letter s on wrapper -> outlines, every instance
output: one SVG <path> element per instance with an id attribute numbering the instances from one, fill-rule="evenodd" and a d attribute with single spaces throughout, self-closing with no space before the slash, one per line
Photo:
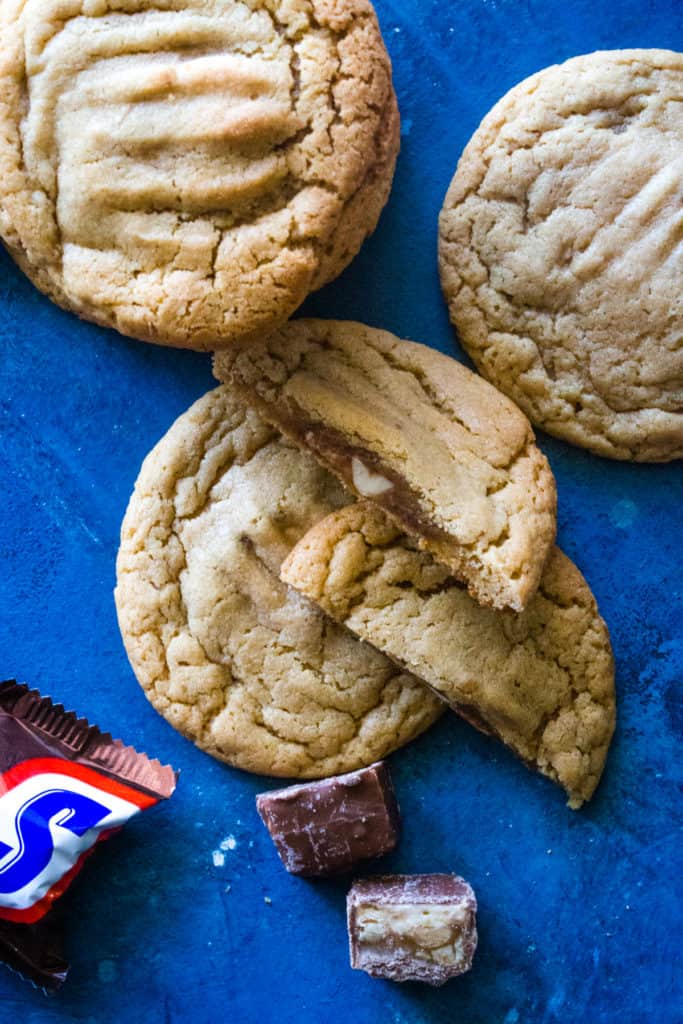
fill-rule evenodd
<path id="1" fill-rule="evenodd" d="M 50 993 L 58 989 L 66 978 L 69 964 L 63 958 L 59 909 L 54 902 L 67 890 L 96 844 L 120 829 L 130 818 L 173 794 L 177 777 L 174 771 L 117 740 L 24 685 L 12 680 L 0 683 L 0 960 Z"/>

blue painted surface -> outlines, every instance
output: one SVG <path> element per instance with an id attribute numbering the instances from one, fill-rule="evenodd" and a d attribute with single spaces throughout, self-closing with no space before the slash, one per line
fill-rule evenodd
<path id="1" fill-rule="evenodd" d="M 7 972 L 0 973 L 0 1020 L 33 1024 L 207 1024 L 228 1019 L 236 1024 L 317 1022 L 367 1024 L 544 1024 L 580 1020 L 593 1024 L 678 1024 L 683 1018 L 681 971 L 683 647 L 681 583 L 682 464 L 665 467 L 613 464 L 541 436 L 559 483 L 559 541 L 588 577 L 612 632 L 618 669 L 619 725 L 602 785 L 594 801 L 578 814 L 565 809 L 561 793 L 452 716 L 391 761 L 406 826 L 400 846 L 381 868 L 411 872 L 456 869 L 474 884 L 480 901 L 480 947 L 472 973 L 437 991 L 373 981 L 348 967 L 344 915 L 345 881 L 314 884 L 291 878 L 282 869 L 254 810 L 254 794 L 269 783 L 217 764 L 176 735 L 148 706 L 130 671 L 118 635 L 112 598 L 118 527 L 141 460 L 174 419 L 212 384 L 208 357 L 132 343 L 63 314 L 38 294 L 5 256 L 0 256 L 0 477 L 4 483 L 0 515 L 0 673 L 26 680 L 183 771 L 174 801 L 138 820 L 100 850 L 75 891 L 70 933 L 73 973 L 62 994 L 50 1001 Z M 379 230 L 344 276 L 307 303 L 308 314 L 356 318 L 455 352 L 435 273 L 436 216 L 457 158 L 484 113 L 509 86 L 542 66 L 594 48 L 665 45 L 683 51 L 683 12 L 679 0 L 527 0 L 382 0 L 378 5 L 403 114 L 403 145 L 394 190 Z"/>

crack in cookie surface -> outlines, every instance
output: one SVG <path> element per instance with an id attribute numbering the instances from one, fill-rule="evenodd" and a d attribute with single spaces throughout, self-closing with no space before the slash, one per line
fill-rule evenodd
<path id="1" fill-rule="evenodd" d="M 378 510 L 365 501 L 337 511 L 311 529 L 282 564 L 282 578 L 318 604 L 331 617 L 417 675 L 475 727 L 502 740 L 530 767 L 539 771 L 564 787 L 574 808 L 591 797 L 602 772 L 615 721 L 614 668 L 608 632 L 588 586 L 576 567 L 555 547 L 546 565 L 539 589 L 523 613 L 485 609 L 476 604 L 445 568 L 419 549 Z"/>
<path id="2" fill-rule="evenodd" d="M 279 565 L 292 546 L 318 519 L 351 500 L 334 479 L 310 457 L 290 445 L 223 387 L 209 393 L 180 418 L 144 462 L 123 525 L 117 568 L 116 602 L 123 639 L 134 671 L 152 704 L 178 729 L 210 754 L 249 771 L 282 776 L 316 777 L 351 770 L 376 760 L 417 735 L 437 718 L 443 706 L 410 675 L 330 621 L 309 602 L 279 581 Z"/>
<path id="3" fill-rule="evenodd" d="M 533 421 L 551 433 L 611 457 L 659 462 L 683 456 L 683 315 L 680 284 L 683 274 L 683 158 L 683 56 L 666 51 L 633 50 L 591 54 L 544 70 L 511 90 L 488 114 L 466 148 L 448 192 L 440 218 L 440 268 L 444 291 L 459 337 L 483 374 L 520 404 Z"/>
<path id="4" fill-rule="evenodd" d="M 364 0 L 307 0 L 299 4 L 258 0 L 170 0 L 147 5 L 143 0 L 6 0 L 0 16 L 0 232 L 12 254 L 40 287 L 67 308 L 135 336 L 164 343 L 209 348 L 284 320 L 311 290 L 338 274 L 373 229 L 387 196 L 398 146 L 398 118 L 390 67 L 371 5 Z"/>

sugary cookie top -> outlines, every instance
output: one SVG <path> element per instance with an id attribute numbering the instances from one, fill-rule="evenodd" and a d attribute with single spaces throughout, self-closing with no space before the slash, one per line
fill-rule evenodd
<path id="1" fill-rule="evenodd" d="M 553 433 L 610 457 L 654 461 L 683 457 L 683 247 L 681 240 L 683 185 L 683 55 L 658 49 L 593 53 L 541 71 L 514 88 L 488 114 L 466 148 L 446 198 L 440 221 L 440 261 L 444 291 L 459 335 L 483 374 L 520 404 L 533 421 Z"/>
<path id="2" fill-rule="evenodd" d="M 0 233 L 21 265 L 41 288 L 67 308 L 135 336 L 170 344 L 212 349 L 248 332 L 284 320 L 306 295 L 342 270 L 374 226 L 387 194 L 398 144 L 398 118 L 389 64 L 371 4 L 363 0 L 96 0 L 4 0 L 0 9 Z"/>
<path id="3" fill-rule="evenodd" d="M 318 777 L 350 770 L 372 762 L 411 739 L 437 718 L 443 706 L 421 684 L 330 620 L 279 580 L 279 565 L 296 541 L 318 520 L 350 499 L 337 482 L 311 457 L 285 442 L 223 387 L 210 392 L 181 417 L 145 460 L 125 517 L 117 566 L 116 602 L 123 639 L 134 670 L 149 699 L 168 721 L 209 753 L 245 770 L 280 776 Z"/>

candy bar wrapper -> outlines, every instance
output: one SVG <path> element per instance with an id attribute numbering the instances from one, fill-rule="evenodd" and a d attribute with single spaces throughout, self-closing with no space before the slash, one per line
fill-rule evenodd
<path id="1" fill-rule="evenodd" d="M 0 960 L 49 992 L 58 990 L 69 971 L 62 950 L 60 914 L 54 904 L 69 887 L 98 843 L 122 828 L 132 817 L 172 795 L 177 781 L 176 772 L 117 740 L 23 684 L 11 680 L 0 683 Z"/>

